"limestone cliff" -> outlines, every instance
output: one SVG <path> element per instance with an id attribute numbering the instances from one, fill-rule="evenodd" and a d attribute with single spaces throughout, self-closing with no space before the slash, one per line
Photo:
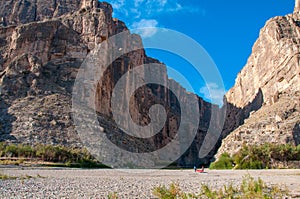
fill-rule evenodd
<path id="1" fill-rule="evenodd" d="M 43 0 L 21 0 L 17 1 L 13 0 L 8 0 L 6 1 L 1 1 L 0 16 L 2 20 L 5 25 L 13 25 L 24 24 L 36 21 L 41 21 L 47 19 L 55 18 L 67 13 L 79 10 L 81 6 L 81 0 L 51 0 L 47 1 Z"/>
<path id="2" fill-rule="evenodd" d="M 71 119 L 71 96 L 72 86 L 78 70 L 89 51 L 104 38 L 123 30 L 127 27 L 121 22 L 117 24 L 111 19 L 112 7 L 106 3 L 98 3 L 96 7 L 84 6 L 84 0 L 81 6 L 80 1 L 53 1 L 49 4 L 44 1 L 1 1 L 1 15 L 4 22 L 0 30 L 0 64 L 1 106 L 0 126 L 1 140 L 11 140 L 16 142 L 31 143 L 64 144 L 76 145 L 80 144 Z M 28 16 L 35 15 L 30 19 L 22 15 Z M 58 13 L 59 8 L 65 8 Z"/>
<path id="3" fill-rule="evenodd" d="M 72 118 L 71 105 L 72 89 L 78 71 L 83 61 L 96 46 L 110 37 L 127 29 L 126 25 L 122 21 L 112 18 L 112 9 L 111 5 L 93 0 L 71 0 L 67 1 L 57 0 L 48 1 L 24 0 L 0 1 L 0 16 L 2 20 L 0 31 L 0 102 L 1 109 L 0 120 L 0 141 L 34 144 L 38 143 L 51 144 L 60 144 L 81 147 L 82 144 L 75 130 Z M 111 66 L 106 70 L 102 85 L 97 88 L 96 109 L 98 113 L 98 119 L 111 141 L 120 147 L 133 152 L 143 152 L 152 151 L 162 147 L 169 143 L 176 134 L 180 121 L 180 107 L 174 94 L 162 86 L 150 85 L 140 88 L 131 101 L 131 116 L 135 122 L 146 126 L 149 122 L 148 109 L 154 104 L 161 104 L 167 109 L 168 118 L 164 127 L 159 134 L 148 139 L 138 139 L 127 136 L 115 125 L 112 116 L 110 102 L 113 88 L 121 76 L 131 69 L 142 64 L 153 63 L 159 63 L 157 60 L 147 57 L 144 50 L 141 49 L 124 55 L 113 62 Z M 191 99 L 195 99 L 200 110 L 200 127 L 192 145 L 177 162 L 183 165 L 194 165 L 198 160 L 198 152 L 208 129 L 212 108 L 217 109 L 217 107 L 206 102 L 197 96 L 186 92 L 178 83 L 167 79 L 166 67 L 162 67 L 157 73 L 157 76 L 166 78 L 167 83 L 176 88 L 177 96 L 188 104 Z M 132 37 L 141 46 L 141 38 L 133 33 Z M 185 126 L 187 133 L 193 130 L 191 126 Z M 205 158 L 201 163 L 208 163 L 210 158 Z M 193 118 L 193 113 L 188 116 Z M 126 87 L 130 87 L 130 81 Z"/>
<path id="4" fill-rule="evenodd" d="M 297 145 L 300 143 L 300 134 L 299 130 L 300 118 L 300 52 L 300 15 L 297 2 L 295 12 L 286 16 L 276 17 L 269 20 L 261 31 L 258 39 L 253 46 L 252 53 L 246 65 L 238 75 L 234 87 L 229 90 L 225 97 L 231 108 L 228 113 L 227 123 L 240 122 L 233 128 L 237 128 L 224 139 L 221 147 L 218 152 L 217 157 L 224 152 L 234 153 L 244 144 L 258 145 L 266 142 L 273 143 L 289 143 Z M 243 120 L 249 116 L 249 119 Z"/>

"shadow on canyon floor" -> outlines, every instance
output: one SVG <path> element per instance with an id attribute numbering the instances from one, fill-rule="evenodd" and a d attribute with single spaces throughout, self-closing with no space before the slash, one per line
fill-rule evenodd
<path id="1" fill-rule="evenodd" d="M 293 138 L 296 146 L 299 145 L 300 145 L 300 122 L 297 122 L 294 127 L 293 130 L 292 135 L 293 133 Z"/>
<path id="2" fill-rule="evenodd" d="M 15 141 L 16 139 L 15 137 L 11 135 L 12 131 L 12 124 L 16 119 L 16 117 L 12 115 L 8 112 L 9 105 L 3 100 L 0 94 L 0 142 L 5 141 Z"/>

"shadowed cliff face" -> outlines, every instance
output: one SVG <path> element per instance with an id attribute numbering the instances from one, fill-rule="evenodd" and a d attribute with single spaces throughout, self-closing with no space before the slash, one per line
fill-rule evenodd
<path id="1" fill-rule="evenodd" d="M 216 147 L 215 151 L 219 150 L 218 151 L 217 157 L 218 159 L 219 155 L 226 152 L 235 151 L 239 149 L 239 147 L 246 143 L 242 142 L 245 141 L 240 137 L 238 138 L 237 139 L 235 135 L 235 139 L 239 140 L 239 142 L 235 144 L 231 141 L 226 141 L 232 136 L 231 133 L 243 126 L 245 122 L 248 118 L 251 118 L 253 113 L 259 110 L 263 105 L 264 101 L 264 97 L 261 89 L 259 89 L 255 97 L 252 102 L 249 102 L 245 107 L 241 108 L 239 108 L 230 103 L 227 102 L 226 120 L 224 126 L 220 140 L 220 141 Z M 219 149 L 221 145 L 222 143 L 222 147 Z"/>
<path id="2" fill-rule="evenodd" d="M 296 123 L 293 129 L 293 137 L 296 145 L 299 145 L 300 143 L 300 138 L 299 140 L 300 136 L 300 122 L 299 122 L 297 123 Z"/>
<path id="3" fill-rule="evenodd" d="M 9 133 L 13 132 L 12 131 L 12 124 L 13 122 L 16 118 L 8 112 L 8 107 L 9 107 L 0 96 L 0 116 L 1 114 L 0 121 L 0 142 L 7 141 L 7 140 L 11 141 L 15 141 L 17 139 Z"/>

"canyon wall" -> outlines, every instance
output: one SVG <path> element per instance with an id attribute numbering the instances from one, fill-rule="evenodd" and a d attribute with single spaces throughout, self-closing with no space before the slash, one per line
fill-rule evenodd
<path id="1" fill-rule="evenodd" d="M 240 125 L 237 125 L 235 130 L 228 135 L 223 141 L 222 145 L 218 152 L 217 157 L 224 152 L 232 154 L 239 150 L 244 144 L 253 145 L 259 145 L 265 143 L 275 143 L 280 144 L 289 143 L 297 146 L 300 142 L 299 122 L 300 124 L 300 65 L 300 16 L 296 6 L 294 13 L 285 16 L 275 17 L 267 21 L 266 25 L 261 29 L 259 37 L 253 46 L 252 53 L 248 60 L 246 65 L 237 76 L 234 87 L 229 90 L 225 97 L 230 107 L 236 107 L 229 110 L 228 114 L 232 113 L 232 117 L 227 118 L 229 124 L 231 120 L 236 121 L 240 121 Z M 241 117 L 239 113 L 245 113 L 245 109 L 247 114 Z"/>
<path id="2" fill-rule="evenodd" d="M 92 0 L 82 1 L 74 0 L 66 1 L 52 0 L 54 1 L 17 0 L 13 1 L 0 1 L 0 17 L 2 21 L 0 28 L 0 87 L 1 91 L 0 100 L 1 111 L 0 120 L 0 140 L 9 142 L 22 143 L 34 145 L 39 143 L 56 145 L 60 144 L 75 147 L 82 147 L 82 143 L 74 127 L 72 111 L 72 90 L 79 68 L 90 52 L 94 50 L 97 45 L 118 33 L 128 30 L 126 26 L 122 21 L 112 18 L 112 9 L 111 5 Z M 176 82 L 168 79 L 166 68 L 163 64 L 155 75 L 161 78 L 177 92 L 173 93 L 164 86 L 154 85 L 147 85 L 139 88 L 130 101 L 130 115 L 124 117 L 140 125 L 144 126 L 150 123 L 149 108 L 155 104 L 160 104 L 165 107 L 168 118 L 163 128 L 158 134 L 147 139 L 140 139 L 128 136 L 116 125 L 113 119 L 110 103 L 113 89 L 118 81 L 125 73 L 139 65 L 154 63 L 160 64 L 159 61 L 146 56 L 145 52 L 142 48 L 123 55 L 113 62 L 107 69 L 100 85 L 96 86 L 96 110 L 98 114 L 98 120 L 110 140 L 118 146 L 131 152 L 145 152 L 154 151 L 165 146 L 175 137 L 181 121 L 180 115 L 182 106 L 188 107 L 188 116 L 185 120 L 194 119 L 193 108 L 199 107 L 199 128 L 193 124 L 185 126 L 186 135 L 184 139 L 188 139 L 190 132 L 198 128 L 196 136 L 191 146 L 177 162 L 181 165 L 207 164 L 213 153 L 209 157 L 199 160 L 198 153 L 208 129 L 212 109 L 218 109 L 218 107 L 204 101 L 196 95 L 189 93 Z M 127 44 L 142 46 L 141 38 L 133 33 L 130 37 L 134 40 L 135 44 Z M 133 82 L 126 82 L 124 97 Z M 180 105 L 178 101 L 183 101 L 188 106 Z"/>

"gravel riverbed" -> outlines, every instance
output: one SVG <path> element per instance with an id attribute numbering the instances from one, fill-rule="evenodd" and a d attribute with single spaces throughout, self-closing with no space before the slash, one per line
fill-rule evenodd
<path id="1" fill-rule="evenodd" d="M 300 170 L 253 170 L 249 171 L 231 170 L 220 171 L 208 170 L 204 173 L 196 173 L 192 170 L 117 170 L 101 169 L 95 170 L 73 169 L 26 168 L 0 168 L 0 173 L 20 177 L 19 179 L 11 180 L 0 180 L 0 198 L 93 198 L 106 198 L 113 193 L 117 193 L 118 198 L 155 198 L 152 194 L 153 188 L 163 184 L 167 186 L 173 183 L 178 183 L 183 191 L 190 193 L 200 193 L 202 183 L 218 188 L 231 183 L 234 185 L 239 185 L 246 174 L 249 174 L 255 178 L 260 177 L 268 184 L 286 185 L 290 193 L 296 198 L 300 198 Z M 32 176 L 33 178 L 27 179 L 26 176 Z"/>

